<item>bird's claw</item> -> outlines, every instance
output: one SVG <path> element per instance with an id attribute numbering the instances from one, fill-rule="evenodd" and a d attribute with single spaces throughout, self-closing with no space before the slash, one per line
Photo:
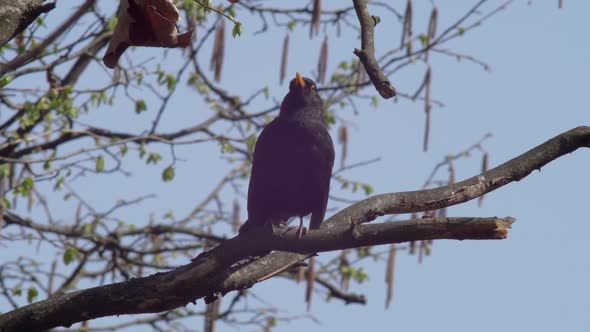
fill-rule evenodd
<path id="1" fill-rule="evenodd" d="M 289 227 L 283 222 L 279 222 L 281 223 L 271 223 L 272 234 L 275 236 L 282 237 L 283 237 L 283 234 L 289 231 Z"/>
<path id="2" fill-rule="evenodd" d="M 297 235 L 297 239 L 301 239 L 302 236 L 307 234 L 307 228 L 303 226 L 299 226 L 298 228 Z"/>
<path id="3" fill-rule="evenodd" d="M 301 239 L 303 236 L 307 234 L 308 230 L 307 228 L 301 225 L 299 226 L 289 226 L 287 230 L 283 233 L 286 233 L 290 231 L 296 231 L 297 237 L 297 239 Z"/>

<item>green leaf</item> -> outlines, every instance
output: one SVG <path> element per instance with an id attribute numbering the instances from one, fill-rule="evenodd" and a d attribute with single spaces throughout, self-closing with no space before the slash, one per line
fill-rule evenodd
<path id="1" fill-rule="evenodd" d="M 0 164 L 0 179 L 2 179 L 8 177 L 10 174 L 10 169 L 9 165 L 5 164 Z"/>
<path id="2" fill-rule="evenodd" d="M 369 276 L 367 272 L 366 272 L 361 268 L 357 270 L 356 271 L 352 277 L 359 283 L 361 283 L 369 280 Z"/>
<path id="3" fill-rule="evenodd" d="M 465 28 L 461 26 L 462 27 L 459 27 L 457 28 L 459 35 L 465 35 L 463 34 L 467 31 L 466 30 Z"/>
<path id="4" fill-rule="evenodd" d="M 367 196 L 374 192 L 374 190 L 372 186 L 368 184 L 364 184 L 363 183 L 362 188 Z"/>
<path id="5" fill-rule="evenodd" d="M 11 208 L 11 204 L 9 200 L 5 197 L 4 196 L 0 196 L 0 205 L 3 205 L 6 209 L 10 209 Z"/>
<path id="6" fill-rule="evenodd" d="M 33 286 L 32 286 L 28 289 L 27 294 L 27 301 L 30 303 L 32 303 L 34 299 L 38 296 L 38 290 Z"/>
<path id="7" fill-rule="evenodd" d="M 369 256 L 370 254 L 370 248 L 372 247 L 361 247 L 357 249 L 357 254 L 359 258 L 363 258 Z"/>
<path id="8" fill-rule="evenodd" d="M 93 232 L 92 225 L 88 223 L 86 223 L 82 225 L 81 230 L 83 234 L 91 234 Z"/>
<path id="9" fill-rule="evenodd" d="M 378 107 L 379 103 L 379 97 L 377 96 L 373 96 L 371 101 L 371 105 L 376 108 Z"/>
<path id="10" fill-rule="evenodd" d="M 20 288 L 14 288 L 12 291 L 12 295 L 14 296 L 18 296 L 22 295 L 22 289 Z"/>
<path id="11" fill-rule="evenodd" d="M 19 194 L 24 197 L 28 196 L 34 185 L 33 179 L 30 177 L 26 177 L 15 190 L 15 193 Z"/>
<path id="12" fill-rule="evenodd" d="M 142 159 L 145 155 L 147 153 L 147 149 L 145 147 L 143 142 L 142 142 L 138 150 L 139 150 L 139 158 Z"/>
<path id="13" fill-rule="evenodd" d="M 41 26 L 43 27 L 47 27 L 46 26 L 44 22 L 44 19 L 40 16 L 39 15 L 36 19 L 36 23 Z"/>
<path id="14" fill-rule="evenodd" d="M 172 181 L 175 175 L 175 169 L 174 165 L 171 165 L 164 169 L 164 170 L 162 173 L 162 179 L 164 182 L 168 182 Z"/>
<path id="15" fill-rule="evenodd" d="M 11 75 L 7 75 L 0 77 L 0 88 L 4 87 L 5 86 L 11 82 L 13 78 Z"/>
<path id="16" fill-rule="evenodd" d="M 267 326 L 271 327 L 275 327 L 277 325 L 277 321 L 275 317 L 271 317 L 267 322 L 268 325 Z"/>
<path id="17" fill-rule="evenodd" d="M 63 255 L 63 260 L 64 264 L 68 265 L 75 260 L 78 254 L 78 252 L 77 248 L 68 246 L 66 250 Z"/>
<path id="18" fill-rule="evenodd" d="M 235 17 L 236 13 L 234 5 L 232 4 L 228 9 L 228 15 L 232 17 Z"/>
<path id="19" fill-rule="evenodd" d="M 162 156 L 160 154 L 153 152 L 150 152 L 146 161 L 146 164 L 155 164 L 162 159 Z"/>
<path id="20" fill-rule="evenodd" d="M 243 26 L 241 22 L 237 21 L 234 25 L 234 26 L 232 30 L 232 35 L 234 38 L 241 35 L 243 31 Z"/>
<path id="21" fill-rule="evenodd" d="M 128 150 L 128 146 L 126 144 L 122 144 L 120 147 L 120 151 L 122 156 L 125 156 Z"/>
<path id="22" fill-rule="evenodd" d="M 137 99 L 135 103 L 135 111 L 138 115 L 139 114 L 147 110 L 147 106 L 145 101 L 141 99 Z"/>
<path id="23" fill-rule="evenodd" d="M 173 90 L 176 84 L 176 78 L 172 74 L 168 74 L 166 77 L 166 85 L 168 90 L 171 91 Z"/>
<path id="24" fill-rule="evenodd" d="M 221 152 L 224 153 L 230 153 L 235 152 L 235 148 L 233 145 L 226 141 L 222 141 L 221 144 Z"/>
<path id="25" fill-rule="evenodd" d="M 113 15 L 109 20 L 107 24 L 107 27 L 108 31 L 114 31 L 115 28 L 118 21 L 118 17 L 117 15 Z"/>
<path id="26" fill-rule="evenodd" d="M 418 37 L 421 42 L 423 46 L 424 47 L 425 47 L 429 44 L 429 40 L 428 36 L 424 34 L 420 34 Z"/>
<path id="27" fill-rule="evenodd" d="M 173 219 L 174 217 L 174 212 L 173 210 L 169 210 L 164 214 L 163 218 L 166 219 Z"/>
<path id="28" fill-rule="evenodd" d="M 96 160 L 96 164 L 95 166 L 96 172 L 102 172 L 104 169 L 105 164 L 105 160 L 103 155 L 99 155 Z"/>
<path id="29" fill-rule="evenodd" d="M 56 181 L 55 185 L 54 186 L 54 191 L 57 191 L 62 189 L 65 181 L 65 177 L 64 176 L 60 176 Z"/>

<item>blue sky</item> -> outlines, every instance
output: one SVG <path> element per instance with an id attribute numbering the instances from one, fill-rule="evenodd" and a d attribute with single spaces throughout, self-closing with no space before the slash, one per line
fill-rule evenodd
<path id="1" fill-rule="evenodd" d="M 487 196 L 481 209 L 471 202 L 449 209 L 450 216 L 511 216 L 517 219 L 507 239 L 502 241 L 435 241 L 431 255 L 418 265 L 416 257 L 400 251 L 397 257 L 393 305 L 385 311 L 384 262 L 368 262 L 364 267 L 370 274 L 370 280 L 362 285 L 353 285 L 350 290 L 367 294 L 369 302 L 367 306 L 345 305 L 335 300 L 325 303 L 316 297 L 311 312 L 322 324 L 305 319 L 280 324 L 279 331 L 323 330 L 358 331 L 364 329 L 418 331 L 434 330 L 479 331 L 555 330 L 586 331 L 590 328 L 590 287 L 590 263 L 586 257 L 589 222 L 586 211 L 588 200 L 590 152 L 579 150 L 552 163 L 521 181 L 500 189 Z M 376 109 L 360 102 L 358 116 L 349 108 L 337 110 L 338 115 L 352 122 L 349 163 L 380 157 L 381 162 L 348 172 L 352 178 L 372 183 L 377 193 L 419 189 L 434 165 L 448 154 L 463 150 L 491 131 L 493 137 L 484 143 L 493 167 L 564 131 L 589 122 L 590 114 L 587 98 L 590 51 L 587 41 L 589 1 L 565 1 L 565 9 L 557 10 L 557 1 L 517 1 L 479 28 L 445 46 L 461 53 L 472 55 L 491 65 L 491 71 L 484 71 L 477 65 L 447 57 L 431 55 L 433 70 L 433 97 L 444 102 L 446 107 L 433 109 L 430 151 L 422 152 L 424 117 L 422 103 L 382 101 Z M 218 157 L 219 147 L 198 145 L 179 148 L 176 153 L 186 161 L 177 166 L 176 182 L 163 185 L 159 179 L 161 168 L 140 166 L 129 159 L 133 177 L 108 180 L 104 177 L 82 179 L 82 192 L 99 205 L 109 206 L 119 198 L 133 198 L 141 191 L 158 193 L 158 197 L 126 213 L 129 220 L 144 220 L 151 214 L 159 216 L 174 208 L 182 216 L 215 185 L 225 163 Z M 254 35 L 258 21 L 244 18 L 245 31 L 243 36 L 234 40 L 229 36 L 222 84 L 244 95 L 254 92 L 253 87 L 268 85 L 274 98 L 281 99 L 287 88 L 277 86 L 280 48 L 285 31 L 278 28 L 267 34 Z M 256 285 L 253 291 L 281 309 L 284 315 L 305 315 L 304 286 L 277 279 Z M 308 77 L 314 72 L 322 36 L 309 40 L 307 27 L 293 33 L 288 73 L 299 71 Z M 195 122 L 207 115 L 206 106 L 194 102 L 194 95 L 188 90 L 178 93 L 162 123 L 162 131 L 178 129 L 188 121 Z M 91 119 L 105 127 L 139 129 L 152 118 L 137 118 L 129 104 L 106 109 Z M 340 60 L 348 59 L 359 42 L 350 32 L 338 38 L 331 33 L 329 68 L 335 68 Z M 376 52 L 399 42 L 399 24 L 385 19 L 376 28 Z M 413 68 L 391 78 L 398 90 L 412 93 L 422 79 L 424 64 L 417 63 Z M 441 27 L 453 22 L 475 1 L 458 1 L 456 6 L 437 1 Z M 480 154 L 456 163 L 458 180 L 474 175 L 480 171 Z M 425 1 L 415 7 L 417 17 L 427 17 L 431 4 Z M 72 214 L 64 203 L 56 213 L 64 218 Z M 205 64 L 210 54 L 207 47 L 199 56 Z M 261 100 L 257 106 L 261 109 L 270 106 L 271 100 Z M 98 79 L 85 82 L 89 87 L 99 83 Z M 160 54 L 161 50 L 150 49 L 148 54 Z M 342 203 L 332 203 L 331 208 L 342 208 Z M 427 24 L 417 20 L 416 30 Z M 168 56 L 171 62 L 177 54 L 171 51 Z M 220 325 L 220 330 L 233 330 L 228 326 Z M 103 71 L 95 67 L 96 77 Z M 495 0 L 488 9 L 501 3 Z M 226 193 L 229 202 L 234 195 Z M 375 94 L 370 88 L 365 94 Z"/>

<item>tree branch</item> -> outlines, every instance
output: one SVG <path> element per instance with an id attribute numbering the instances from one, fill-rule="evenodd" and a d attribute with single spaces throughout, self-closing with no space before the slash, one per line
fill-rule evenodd
<path id="1" fill-rule="evenodd" d="M 250 256 L 271 250 L 285 250 L 297 252 L 315 252 L 385 243 L 397 243 L 420 239 L 504 239 L 513 220 L 500 218 L 432 218 L 397 222 L 390 222 L 373 225 L 361 225 L 351 228 L 345 226 L 344 220 L 332 220 L 328 226 L 316 231 L 311 231 L 299 240 L 295 230 L 287 232 L 281 236 L 265 231 L 247 233 L 226 241 L 213 249 L 200 255 L 191 263 L 175 270 L 146 277 L 70 293 L 26 306 L 0 316 L 0 324 L 3 328 L 2 332 L 43 330 L 59 326 L 68 326 L 76 322 L 104 316 L 156 312 L 173 309 L 218 292 L 225 292 L 250 287 L 275 271 L 284 270 L 300 260 L 300 254 L 270 255 L 254 262 L 270 262 L 265 269 L 258 268 L 256 263 L 254 271 L 250 264 L 229 268 L 232 264 Z"/>
<path id="2" fill-rule="evenodd" d="M 266 231 L 250 232 L 228 240 L 194 259 L 192 263 L 166 273 L 158 273 L 147 277 L 79 291 L 41 301 L 15 310 L 0 316 L 2 332 L 43 330 L 58 326 L 68 326 L 76 322 L 104 316 L 165 311 L 179 307 L 203 297 L 212 299 L 215 294 L 246 288 L 277 274 L 311 256 L 311 252 L 318 252 L 380 244 L 432 239 L 504 239 L 513 220 L 509 218 L 428 218 L 397 222 L 363 225 L 381 215 L 432 210 L 457 204 L 470 200 L 514 181 L 518 181 L 550 162 L 581 147 L 590 147 L 590 127 L 577 127 L 560 135 L 505 163 L 480 175 L 455 184 L 429 190 L 378 195 L 350 206 L 328 219 L 320 230 L 310 232 L 299 240 L 293 230 L 278 236 Z M 270 250 L 279 250 L 255 260 L 238 262 L 248 257 L 258 255 Z"/>
<path id="3" fill-rule="evenodd" d="M 44 40 L 40 44 L 21 55 L 0 68 L 0 77 L 7 73 L 12 71 L 26 64 L 33 59 L 34 59 L 48 46 L 64 33 L 68 29 L 89 9 L 94 5 L 96 0 L 86 0 L 78 9 Z"/>
<path id="4" fill-rule="evenodd" d="M 366 5 L 366 0 L 353 0 L 354 7 L 361 27 L 361 49 L 355 49 L 354 53 L 359 59 L 363 65 L 372 83 L 383 98 L 388 99 L 396 95 L 396 90 L 382 70 L 375 57 L 374 50 L 374 28 L 381 19 L 377 16 L 371 16 Z"/>
<path id="5" fill-rule="evenodd" d="M 459 204 L 473 199 L 497 189 L 512 182 L 521 180 L 535 170 L 539 170 L 550 162 L 581 147 L 590 147 L 590 126 L 580 126 L 563 133 L 547 141 L 517 157 L 486 172 L 457 183 L 432 189 L 397 193 L 391 193 L 372 196 L 341 211 L 331 218 L 344 219 L 352 223 L 363 223 L 371 221 L 377 217 L 384 215 L 430 211 Z"/>
<path id="6" fill-rule="evenodd" d="M 0 0 L 0 47 L 3 46 L 20 33 L 28 26 L 39 16 L 52 10 L 55 8 L 55 2 L 43 4 L 44 0 L 22 0 L 18 1 L 10 0 Z"/>

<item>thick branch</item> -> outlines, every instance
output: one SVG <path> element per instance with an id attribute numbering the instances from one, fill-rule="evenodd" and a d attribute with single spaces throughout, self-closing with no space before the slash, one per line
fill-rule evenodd
<path id="1" fill-rule="evenodd" d="M 39 16 L 44 13 L 48 12 L 55 8 L 55 2 L 43 4 L 44 0 L 21 0 L 17 1 L 13 0 L 0 0 L 0 47 L 3 46 L 20 33 L 28 26 Z"/>
<path id="2" fill-rule="evenodd" d="M 89 9 L 93 6 L 96 0 L 88 0 L 78 8 L 78 9 L 44 40 L 37 46 L 29 50 L 0 68 L 0 76 L 12 71 L 26 64 L 33 59 L 34 59 L 45 49 L 68 29 Z"/>
<path id="3" fill-rule="evenodd" d="M 354 228 L 342 227 L 345 222 L 335 222 L 298 240 L 295 232 L 288 232 L 281 237 L 268 232 L 251 232 L 229 240 L 208 252 L 197 257 L 194 262 L 175 270 L 165 273 L 158 273 L 151 276 L 75 292 L 29 305 L 0 316 L 0 324 L 3 328 L 2 332 L 43 330 L 61 325 L 66 326 L 83 320 L 112 315 L 157 312 L 176 308 L 217 292 L 223 292 L 250 287 L 256 283 L 285 270 L 308 255 L 293 254 L 283 255 L 270 255 L 261 260 L 272 263 L 262 269 L 257 267 L 254 271 L 249 264 L 228 269 L 231 264 L 252 255 L 270 250 L 283 250 L 307 252 L 327 251 L 343 248 L 350 248 L 383 243 L 397 243 L 419 239 L 491 239 L 504 238 L 511 223 L 511 219 L 493 218 L 467 218 L 446 219 L 435 219 L 413 220 L 406 222 L 392 222 L 373 225 L 360 225 Z"/>
<path id="4" fill-rule="evenodd" d="M 401 222 L 361 225 L 381 215 L 431 210 L 453 205 L 470 200 L 514 181 L 518 181 L 551 161 L 580 147 L 590 147 L 590 127 L 578 127 L 555 137 L 531 150 L 483 174 L 452 185 L 434 189 L 412 192 L 385 194 L 372 197 L 344 209 L 326 221 L 320 230 L 310 232 L 301 239 L 296 240 L 294 232 L 287 232 L 280 238 L 265 232 L 253 232 L 228 240 L 205 254 L 200 255 L 190 264 L 169 272 L 76 292 L 53 298 L 26 306 L 0 316 L 1 332 L 42 330 L 103 316 L 164 311 L 175 308 L 217 292 L 223 293 L 248 287 L 277 274 L 311 256 L 310 252 L 325 251 L 371 245 L 429 239 L 504 239 L 513 220 L 509 218 L 431 218 Z M 256 260 L 234 264 L 245 258 L 270 250 L 289 250 L 303 254 L 277 251 Z"/>
<path id="5" fill-rule="evenodd" d="M 355 49 L 354 52 L 362 63 L 371 81 L 382 97 L 386 99 L 394 97 L 396 94 L 396 90 L 382 70 L 375 57 L 374 50 L 374 27 L 380 21 L 379 17 L 370 15 L 366 5 L 367 0 L 353 0 L 354 7 L 361 27 L 361 49 Z"/>
<path id="6" fill-rule="evenodd" d="M 563 133 L 553 138 L 517 157 L 488 171 L 460 182 L 446 186 L 425 190 L 376 195 L 359 202 L 339 212 L 329 219 L 344 220 L 350 223 L 360 224 L 374 220 L 376 217 L 384 215 L 430 211 L 459 204 L 476 198 L 499 188 L 514 181 L 519 181 L 535 170 L 539 170 L 548 163 L 566 154 L 571 153 L 581 147 L 590 147 L 590 126 L 581 126 Z"/>

